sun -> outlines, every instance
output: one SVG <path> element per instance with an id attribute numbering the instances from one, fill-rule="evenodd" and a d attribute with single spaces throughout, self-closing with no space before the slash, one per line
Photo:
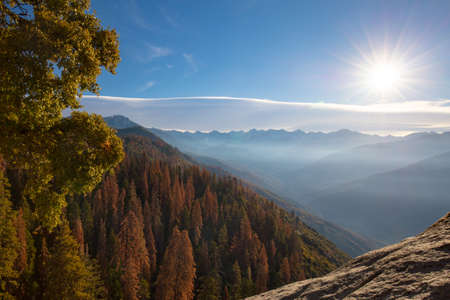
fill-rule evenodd
<path id="1" fill-rule="evenodd" d="M 385 61 L 381 61 L 369 65 L 366 71 L 365 78 L 365 84 L 370 91 L 380 94 L 384 94 L 393 92 L 399 89 L 404 81 L 405 73 L 403 66 L 399 62 Z"/>
<path id="2" fill-rule="evenodd" d="M 404 97 L 404 93 L 410 91 L 413 85 L 412 76 L 416 71 L 412 65 L 408 61 L 401 57 L 384 53 L 378 54 L 373 52 L 369 55 L 364 55 L 362 60 L 352 65 L 356 67 L 353 76 L 354 80 L 352 84 L 353 88 L 357 91 L 356 94 L 365 95 L 369 98 L 381 101 L 389 101 L 395 99 L 400 99 Z"/>
<path id="3" fill-rule="evenodd" d="M 427 52 L 417 50 L 412 46 L 398 42 L 393 45 L 387 42 L 380 46 L 373 43 L 368 43 L 368 46 L 361 46 L 354 42 L 354 47 L 356 51 L 356 56 L 342 57 L 342 60 L 349 66 L 345 72 L 347 81 L 346 87 L 351 93 L 350 98 L 360 102 L 386 102 L 401 101 L 411 97 L 415 97 L 421 93 L 421 89 L 430 82 L 425 79 L 431 67 L 427 59 Z"/>

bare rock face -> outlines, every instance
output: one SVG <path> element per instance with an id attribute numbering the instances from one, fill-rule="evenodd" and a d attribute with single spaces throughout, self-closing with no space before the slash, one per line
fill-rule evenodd
<path id="1" fill-rule="evenodd" d="M 282 300 L 305 299 L 436 299 L 450 300 L 450 212 L 418 236 L 405 239 L 399 243 L 369 252 L 352 260 L 347 264 L 323 277 L 297 282 L 248 298 L 248 300 L 278 299 Z"/>

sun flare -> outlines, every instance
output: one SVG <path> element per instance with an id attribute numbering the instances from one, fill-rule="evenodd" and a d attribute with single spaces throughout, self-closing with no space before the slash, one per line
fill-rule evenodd
<path id="1" fill-rule="evenodd" d="M 368 88 L 372 91 L 378 93 L 388 93 L 400 88 L 401 85 L 404 78 L 404 71 L 402 67 L 399 63 L 391 62 L 379 62 L 370 66 L 367 70 L 365 81 Z"/>
<path id="2" fill-rule="evenodd" d="M 342 59 L 349 67 L 347 74 L 349 75 L 347 87 L 352 93 L 350 98 L 360 102 L 371 103 L 379 102 L 383 103 L 407 100 L 412 97 L 417 97 L 422 94 L 422 90 L 431 82 L 425 78 L 429 75 L 431 66 L 428 60 L 429 56 L 428 52 L 408 43 L 402 43 L 398 41 L 379 43 L 371 42 L 364 44 L 353 43 L 356 55 L 345 57 L 343 55 Z"/>
<path id="3" fill-rule="evenodd" d="M 418 80 L 417 81 L 418 72 L 418 66 L 414 65 L 408 57 L 387 53 L 383 50 L 381 53 L 373 52 L 369 54 L 362 55 L 362 59 L 357 63 L 352 64 L 356 67 L 353 74 L 354 80 L 351 86 L 356 90 L 355 94 L 361 95 L 365 95 L 370 98 L 380 101 L 389 101 L 401 99 L 417 86 Z"/>

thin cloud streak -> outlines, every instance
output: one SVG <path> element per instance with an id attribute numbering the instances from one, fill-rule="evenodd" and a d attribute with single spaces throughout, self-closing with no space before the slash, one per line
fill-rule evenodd
<path id="1" fill-rule="evenodd" d="M 143 92 L 149 89 L 155 85 L 157 83 L 154 81 L 150 81 L 148 82 L 139 89 L 138 92 Z"/>
<path id="2" fill-rule="evenodd" d="M 101 96 L 84 96 L 81 100 L 82 110 L 107 116 L 120 114 L 128 117 L 132 120 L 146 127 L 150 127 L 194 131 L 206 131 L 217 130 L 222 131 L 260 129 L 277 129 L 331 132 L 342 128 L 369 133 L 379 133 L 397 135 L 403 135 L 407 133 L 433 130 L 439 132 L 450 131 L 450 100 L 426 101 L 415 101 L 366 105 L 351 105 L 347 104 L 279 101 L 268 99 L 246 98 L 219 96 L 152 98 L 140 98 Z"/>
<path id="3" fill-rule="evenodd" d="M 149 43 L 146 43 L 147 53 L 147 59 L 150 61 L 160 57 L 164 57 L 172 54 L 172 50 L 168 48 L 164 47 L 160 47 L 153 45 Z"/>
<path id="4" fill-rule="evenodd" d="M 183 56 L 188 65 L 189 65 L 194 73 L 198 72 L 198 67 L 196 61 L 194 59 L 192 54 L 184 53 L 183 52 Z"/>
<path id="5" fill-rule="evenodd" d="M 359 105 L 317 102 L 301 102 L 283 101 L 259 98 L 234 97 L 222 96 L 208 96 L 186 97 L 147 98 L 124 97 L 106 96 L 98 96 L 86 95 L 82 98 L 114 101 L 133 102 L 149 102 L 172 101 L 213 101 L 218 100 L 227 101 L 250 102 L 261 104 L 302 107 L 304 108 L 324 110 L 334 110 L 354 112 L 385 113 L 441 113 L 450 114 L 450 100 L 445 99 L 433 101 L 410 101 L 390 103 L 385 103 L 366 105 Z"/>
<path id="6" fill-rule="evenodd" d="M 169 14 L 163 7 L 159 7 L 161 14 L 168 24 L 175 28 L 179 27 L 178 26 L 178 24 L 175 19 L 171 16 Z"/>

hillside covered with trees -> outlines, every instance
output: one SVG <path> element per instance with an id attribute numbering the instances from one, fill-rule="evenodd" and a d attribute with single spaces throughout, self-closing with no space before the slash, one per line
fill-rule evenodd
<path id="1" fill-rule="evenodd" d="M 142 128 L 126 129 L 120 132 L 122 139 L 97 115 L 78 111 L 83 92 L 99 93 L 97 76 L 104 70 L 114 73 L 120 60 L 117 32 L 103 28 L 87 1 L 1 0 L 0 6 L 0 121 L 2 132 L 0 136 L 0 299 L 235 299 L 290 282 L 324 274 L 346 261 L 348 257 L 298 219 L 252 191 L 233 177 L 218 177 L 194 164 L 188 157 Z M 69 111 L 71 115 L 63 117 L 62 111 Z"/>
<path id="2" fill-rule="evenodd" d="M 55 266 L 47 259 L 53 259 L 59 263 L 59 268 L 70 267 L 66 263 L 72 260 L 90 272 L 93 277 L 98 294 L 110 299 L 212 299 L 237 299 L 291 282 L 325 274 L 347 260 L 347 256 L 338 250 L 329 242 L 301 222 L 292 214 L 288 213 L 241 184 L 235 177 L 218 177 L 186 160 L 182 154 L 142 128 L 120 130 L 127 156 L 116 169 L 105 176 L 101 184 L 92 192 L 85 196 L 69 197 L 65 215 L 68 222 L 53 234 L 43 243 L 32 234 L 36 229 L 29 216 L 29 203 L 21 201 L 19 196 L 23 174 L 17 171 L 9 172 L 14 206 L 20 213 L 12 222 L 19 224 L 16 242 L 21 250 L 12 268 L 19 276 L 11 293 L 26 300 L 41 289 L 44 296 L 58 286 L 46 286 L 43 278 L 54 283 L 53 276 L 58 279 L 61 286 L 73 282 L 60 269 L 52 270 Z"/>

